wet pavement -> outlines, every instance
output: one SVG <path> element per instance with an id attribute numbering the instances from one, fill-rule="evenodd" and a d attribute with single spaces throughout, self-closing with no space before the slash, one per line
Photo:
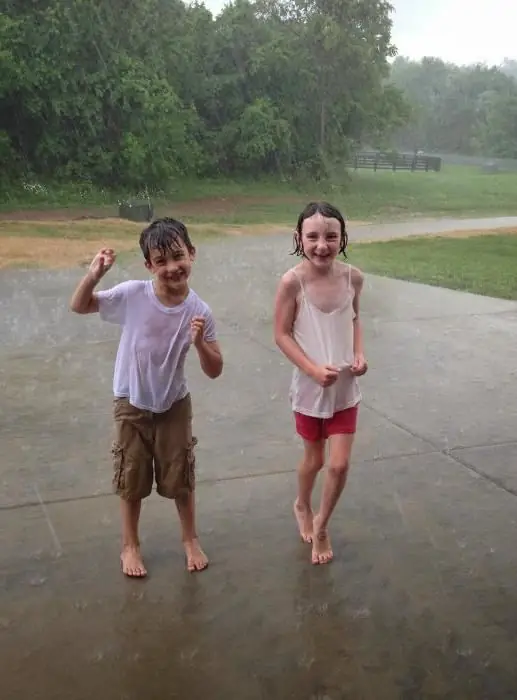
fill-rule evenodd
<path id="1" fill-rule="evenodd" d="M 116 498 L 111 495 L 109 454 L 111 381 L 118 330 L 93 317 L 79 318 L 67 312 L 67 300 L 82 271 L 5 272 L 0 277 L 0 445 L 0 650 L 3 698 L 69 700 L 198 699 L 339 700 L 494 699 L 516 697 L 517 607 L 517 435 L 517 303 L 368 276 L 362 304 L 370 371 L 362 382 L 364 399 L 349 485 L 331 523 L 336 560 L 328 567 L 311 567 L 309 549 L 299 542 L 292 514 L 296 462 L 300 455 L 287 400 L 290 368 L 271 343 L 271 308 L 278 277 L 292 262 L 289 236 L 226 239 L 201 246 L 192 284 L 215 309 L 226 363 L 224 376 L 214 383 L 202 377 L 194 361 L 189 362 L 198 448 L 199 534 L 212 563 L 206 573 L 186 574 L 174 508 L 154 494 L 145 504 L 142 517 L 143 546 L 150 575 L 147 581 L 125 581 L 118 567 L 119 520 Z M 112 272 L 105 285 L 146 271 L 130 260 Z"/>

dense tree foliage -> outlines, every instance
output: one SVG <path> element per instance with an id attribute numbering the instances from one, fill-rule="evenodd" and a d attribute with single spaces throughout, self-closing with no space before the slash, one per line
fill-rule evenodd
<path id="1" fill-rule="evenodd" d="M 202 3 L 186 4 L 178 0 L 0 0 L 0 156 L 3 178 L 27 173 L 44 178 L 84 179 L 105 186 L 156 186 L 182 175 L 226 174 L 306 171 L 320 175 L 329 159 L 342 157 L 353 143 L 365 139 L 378 144 L 406 120 L 408 108 L 400 92 L 390 84 L 388 58 L 396 54 L 391 42 L 390 4 L 380 0 L 235 0 L 215 19 Z"/>
<path id="2" fill-rule="evenodd" d="M 391 76 L 394 84 L 404 92 L 412 107 L 412 114 L 408 125 L 398 133 L 399 145 L 409 148 L 420 148 L 439 151 L 517 158 L 517 61 L 506 60 L 501 67 L 490 67 L 479 65 L 461 67 L 447 63 L 435 58 L 425 58 L 418 63 L 399 57 L 393 62 Z"/>

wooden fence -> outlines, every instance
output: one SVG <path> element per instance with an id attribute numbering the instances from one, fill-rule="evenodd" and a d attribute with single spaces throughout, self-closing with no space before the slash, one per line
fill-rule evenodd
<path id="1" fill-rule="evenodd" d="M 419 154 L 395 153 L 369 152 L 355 152 L 348 163 L 355 169 L 391 170 L 431 171 L 439 172 L 441 170 L 442 158 L 435 156 L 430 156 Z"/>

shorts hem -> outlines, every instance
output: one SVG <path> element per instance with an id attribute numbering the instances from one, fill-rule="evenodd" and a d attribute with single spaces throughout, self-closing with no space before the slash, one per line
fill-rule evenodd
<path id="1" fill-rule="evenodd" d="M 335 435 L 355 435 L 357 431 L 356 427 L 353 428 L 355 429 L 345 429 L 327 430 L 327 437 L 329 438 Z"/>
<path id="2" fill-rule="evenodd" d="M 314 443 L 331 438 L 332 436 L 341 435 L 356 435 L 357 429 L 343 429 L 339 430 L 327 431 L 326 436 L 316 437 L 310 436 L 301 432 L 297 430 L 296 434 L 304 440 L 308 442 Z"/>
<path id="3" fill-rule="evenodd" d="M 158 487 L 157 486 L 156 492 L 159 496 L 168 500 L 176 500 L 179 498 L 185 497 L 194 492 L 194 488 L 184 488 L 177 491 L 176 493 L 172 494 Z"/>
<path id="4" fill-rule="evenodd" d="M 119 497 L 126 502 L 135 502 L 143 500 L 147 498 L 152 494 L 152 490 L 144 495 L 139 494 L 135 495 L 131 493 L 129 494 L 122 489 L 114 489 L 114 494 Z"/>
<path id="5" fill-rule="evenodd" d="M 304 441 L 314 443 L 319 442 L 325 438 L 319 437 L 313 438 L 315 437 L 305 435 L 301 432 L 300 431 L 296 431 L 297 435 L 303 439 Z"/>

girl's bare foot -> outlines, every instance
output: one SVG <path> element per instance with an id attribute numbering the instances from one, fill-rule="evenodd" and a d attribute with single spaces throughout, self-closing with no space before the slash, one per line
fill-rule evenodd
<path id="1" fill-rule="evenodd" d="M 320 527 L 317 515 L 314 519 L 313 539 L 312 540 L 313 545 L 312 552 L 312 564 L 326 564 L 333 560 L 333 553 L 327 530 Z"/>
<path id="2" fill-rule="evenodd" d="M 189 572 L 200 571 L 206 569 L 209 563 L 207 557 L 201 548 L 197 539 L 195 539 L 188 541 L 184 541 L 184 545 L 187 561 L 187 568 Z"/>
<path id="3" fill-rule="evenodd" d="M 121 557 L 122 570 L 125 575 L 129 577 L 142 578 L 147 576 L 147 571 L 143 563 L 139 547 L 133 546 L 124 546 L 121 553 Z"/>
<path id="4" fill-rule="evenodd" d="M 300 534 L 302 541 L 306 543 L 311 543 L 313 536 L 313 514 L 311 510 L 305 506 L 301 505 L 298 501 L 295 501 L 294 508 L 294 513 L 297 521 Z"/>

